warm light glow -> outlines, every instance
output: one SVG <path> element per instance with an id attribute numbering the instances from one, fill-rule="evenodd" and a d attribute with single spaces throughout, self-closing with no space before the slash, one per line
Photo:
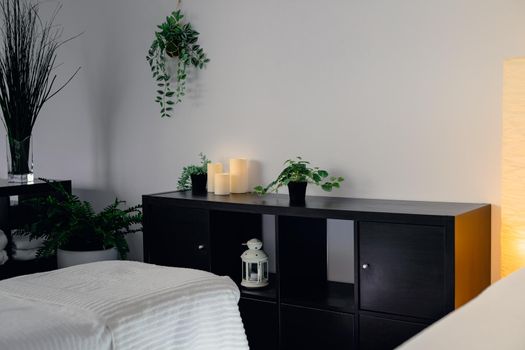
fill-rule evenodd
<path id="1" fill-rule="evenodd" d="M 501 212 L 502 217 L 501 248 L 501 272 L 503 277 L 522 267 L 525 267 L 525 57 L 512 59 L 505 61 L 504 66 L 502 145 L 502 189 Z"/>

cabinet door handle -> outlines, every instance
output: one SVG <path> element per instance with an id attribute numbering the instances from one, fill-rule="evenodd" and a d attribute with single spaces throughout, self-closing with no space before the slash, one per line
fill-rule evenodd
<path id="1" fill-rule="evenodd" d="M 205 246 L 201 244 L 202 245 L 198 245 L 197 249 L 198 247 L 198 250 L 202 250 L 206 247 Z"/>
<path id="2" fill-rule="evenodd" d="M 369 268 L 369 264 L 365 263 L 362 265 L 362 269 L 368 269 Z"/>

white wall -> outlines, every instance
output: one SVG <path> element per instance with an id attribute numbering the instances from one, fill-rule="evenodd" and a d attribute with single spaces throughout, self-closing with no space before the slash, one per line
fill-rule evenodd
<path id="1" fill-rule="evenodd" d="M 111 62 L 111 50 L 100 46 L 106 43 L 98 40 L 102 37 L 111 38 L 112 31 L 107 29 L 110 19 L 104 16 L 107 5 L 105 0 L 91 0 L 89 1 L 66 1 L 56 22 L 64 27 L 63 40 L 86 31 L 81 36 L 60 48 L 57 62 L 60 66 L 55 71 L 58 77 L 56 87 L 60 86 L 81 66 L 79 73 L 66 88 L 46 104 L 38 118 L 33 135 L 35 173 L 36 177 L 67 179 L 72 179 L 75 192 L 81 194 L 84 199 L 93 200 L 98 208 L 112 198 L 113 193 L 109 190 L 108 181 L 110 169 L 108 148 L 111 136 L 107 127 L 115 110 L 117 88 L 112 94 L 111 89 L 118 83 L 109 78 L 117 62 Z M 42 1 L 41 10 L 44 17 L 59 4 L 54 1 Z M 7 166 L 4 160 L 0 165 L 0 174 L 7 178 Z M 5 138 L 0 144 L 0 154 L 5 154 Z"/>
<path id="2" fill-rule="evenodd" d="M 196 161 L 201 150 L 214 160 L 225 161 L 231 156 L 244 156 L 257 161 L 260 166 L 259 178 L 265 182 L 275 176 L 284 160 L 298 154 L 347 179 L 342 190 L 333 195 L 378 198 L 499 203 L 501 70 L 503 58 L 525 54 L 525 2 L 521 0 L 381 0 L 369 1 L 347 0 L 265 0 L 183 0 L 183 9 L 201 35 L 200 41 L 212 60 L 206 70 L 193 74 L 190 93 L 171 119 L 161 120 L 154 99 L 154 86 L 145 57 L 156 26 L 176 5 L 176 1 L 152 0 L 65 0 L 62 18 L 69 31 L 86 30 L 85 35 L 67 47 L 63 60 L 84 66 L 77 80 L 44 111 L 37 135 L 37 161 L 43 175 L 73 178 L 77 187 L 107 188 L 131 202 L 139 202 L 141 194 L 174 189 L 181 166 Z M 496 206 L 494 213 L 493 275 L 499 270 L 498 217 Z M 132 256 L 139 259 L 142 253 L 136 243 Z M 319 190 L 310 189 L 312 194 L 322 194 Z"/>

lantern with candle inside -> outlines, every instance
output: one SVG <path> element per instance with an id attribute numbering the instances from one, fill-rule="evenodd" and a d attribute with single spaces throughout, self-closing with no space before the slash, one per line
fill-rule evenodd
<path id="1" fill-rule="evenodd" d="M 241 255 L 242 265 L 242 278 L 241 285 L 248 288 L 260 288 L 268 285 L 268 278 L 269 274 L 268 269 L 268 256 L 262 249 L 263 243 L 259 240 L 254 238 L 243 244 L 248 246 L 248 249 Z"/>

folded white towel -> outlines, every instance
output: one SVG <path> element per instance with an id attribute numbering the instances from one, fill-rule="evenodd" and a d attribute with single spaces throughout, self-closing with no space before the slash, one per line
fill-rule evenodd
<path id="1" fill-rule="evenodd" d="M 40 248 L 43 244 L 45 239 L 41 238 L 33 239 L 32 240 L 28 237 L 30 236 L 20 234 L 20 231 L 16 230 L 14 231 L 13 232 L 12 239 L 13 249 L 17 249 L 24 250 Z"/>
<path id="2" fill-rule="evenodd" d="M 0 229 L 0 251 L 5 249 L 5 246 L 6 248 L 8 242 L 7 237 L 2 229 L 1 231 Z"/>
<path id="3" fill-rule="evenodd" d="M 1 250 L 0 253 L 0 265 L 1 265 L 5 264 L 8 260 L 8 256 L 6 251 L 5 250 Z"/>
<path id="4" fill-rule="evenodd" d="M 13 261 L 14 260 L 21 261 L 25 261 L 32 260 L 36 259 L 36 255 L 38 248 L 34 248 L 36 249 L 29 249 L 25 250 L 17 249 L 13 249 L 12 254 Z"/>

